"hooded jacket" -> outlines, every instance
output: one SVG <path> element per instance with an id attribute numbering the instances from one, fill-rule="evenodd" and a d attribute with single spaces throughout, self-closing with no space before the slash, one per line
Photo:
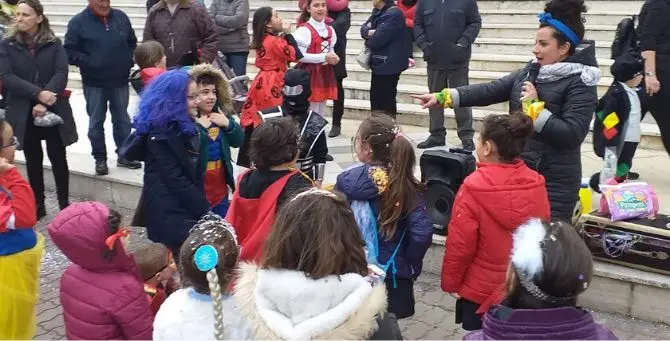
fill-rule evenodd
<path id="1" fill-rule="evenodd" d="M 528 140 L 523 157 L 529 166 L 544 176 L 551 206 L 552 218 L 563 219 L 569 221 L 572 217 L 581 181 L 581 145 L 585 139 L 598 102 L 597 87 L 600 75 L 595 54 L 595 42 L 585 41 L 577 47 L 575 53 L 562 62 L 541 67 L 536 86 L 540 100 L 545 102 L 545 109 L 535 122 L 535 135 Z M 528 80 L 530 63 L 525 67 L 493 82 L 460 87 L 451 91 L 454 107 L 479 107 L 509 101 L 510 113 L 522 111 L 521 90 L 524 82 Z"/>
<path id="2" fill-rule="evenodd" d="M 240 265 L 240 276 L 233 296 L 237 301 L 240 314 L 248 324 L 239 325 L 241 329 L 250 327 L 254 340 L 309 340 L 320 339 L 343 340 L 402 340 L 397 322 L 393 316 L 386 313 L 387 301 L 385 286 L 380 283 L 373 286 L 362 276 L 351 273 L 338 276 L 334 275 L 315 280 L 298 271 L 278 269 L 260 269 L 255 265 L 244 263 Z"/>
<path id="3" fill-rule="evenodd" d="M 415 279 L 422 273 L 423 259 L 432 241 L 433 227 L 427 215 L 425 202 L 422 194 L 417 194 L 414 208 L 402 215 L 397 224 L 396 233 L 389 239 L 378 233 L 378 263 L 383 265 L 387 263 L 402 238 L 402 244 L 399 248 L 395 258 L 396 272 L 395 277 L 401 279 Z M 335 189 L 345 194 L 349 201 L 369 201 L 376 217 L 381 211 L 379 197 L 380 191 L 372 178 L 371 166 L 362 164 L 343 171 L 337 178 Z M 387 274 L 387 279 L 392 277 L 392 268 L 390 267 Z"/>
<path id="4" fill-rule="evenodd" d="M 103 340 L 134 339 L 146 340 L 151 339 L 153 318 L 136 263 L 123 246 L 120 239 L 115 242 L 112 255 L 108 260 L 103 256 L 106 250 L 105 241 L 110 234 L 108 225 L 109 209 L 102 204 L 95 202 L 84 202 L 73 204 L 58 214 L 48 227 L 49 236 L 62 252 L 72 263 L 62 275 L 60 285 L 60 300 L 63 310 L 67 339 Z"/>
<path id="5" fill-rule="evenodd" d="M 511 164 L 479 163 L 476 171 L 467 177 L 457 194 L 452 211 L 452 217 L 448 227 L 449 235 L 447 239 L 441 277 L 441 289 L 446 292 L 459 294 L 465 299 L 480 304 L 496 293 L 504 281 L 512 246 L 512 233 L 522 224 L 531 218 L 549 219 L 550 215 L 548 198 L 543 177 L 526 166 L 520 159 Z"/>
<path id="6" fill-rule="evenodd" d="M 189 73 L 193 78 L 197 78 L 203 75 L 209 75 L 213 77 L 217 80 L 216 91 L 217 89 L 217 101 L 221 106 L 221 110 L 226 113 L 229 119 L 229 127 L 221 130 L 223 137 L 221 140 L 221 158 L 224 162 L 224 167 L 227 185 L 233 190 L 235 189 L 235 180 L 233 176 L 233 167 L 231 161 L 232 159 L 230 147 L 239 148 L 244 140 L 244 134 L 240 126 L 232 116 L 234 111 L 230 94 L 229 86 L 222 72 L 210 64 L 205 63 L 194 66 L 190 69 Z M 208 136 L 206 128 L 198 125 L 201 135 Z"/>
<path id="7" fill-rule="evenodd" d="M 463 340 L 589 340 L 618 340 L 615 334 L 602 325 L 595 322 L 591 313 L 576 307 L 566 307 L 550 309 L 513 309 L 503 306 L 498 306 L 488 311 L 483 318 L 482 329 L 465 335 Z"/>

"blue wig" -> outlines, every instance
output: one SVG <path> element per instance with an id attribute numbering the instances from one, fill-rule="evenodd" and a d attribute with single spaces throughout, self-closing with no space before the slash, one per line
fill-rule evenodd
<path id="1" fill-rule="evenodd" d="M 194 135 L 196 132 L 196 127 L 188 112 L 187 95 L 188 87 L 191 79 L 187 72 L 179 70 L 165 72 L 154 78 L 144 90 L 141 95 L 138 111 L 134 118 L 133 125 L 139 135 L 143 135 L 148 133 L 167 132 L 178 127 L 179 132 L 189 135 Z"/>

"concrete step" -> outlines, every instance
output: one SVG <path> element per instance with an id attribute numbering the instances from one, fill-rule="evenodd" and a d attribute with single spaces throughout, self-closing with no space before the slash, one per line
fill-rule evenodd
<path id="1" fill-rule="evenodd" d="M 484 71 L 513 72 L 525 66 L 532 58 L 527 55 L 500 55 L 484 53 L 476 53 L 480 51 L 476 48 L 469 65 L 470 70 Z M 613 61 L 609 59 L 600 59 L 598 61 L 602 76 L 610 76 L 610 67 Z M 426 67 L 426 63 L 423 59 L 423 53 L 419 51 L 414 53 L 414 58 L 417 64 L 416 68 L 422 69 Z M 356 64 L 355 59 L 361 50 L 347 49 L 347 64 Z M 255 60 L 255 50 L 251 50 L 248 64 L 253 65 Z"/>
<path id="2" fill-rule="evenodd" d="M 478 37 L 473 45 L 473 52 L 478 53 L 486 53 L 498 55 L 504 55 L 511 54 L 515 55 L 522 54 L 532 55 L 532 50 L 534 46 L 534 41 L 532 37 L 526 38 L 480 38 Z M 611 41 L 596 41 L 596 54 L 599 59 L 609 59 L 610 53 Z M 350 45 L 347 46 L 353 49 L 353 45 L 357 42 L 354 42 Z M 357 45 L 359 50 L 361 45 Z"/>
<path id="3" fill-rule="evenodd" d="M 57 8 L 54 10 L 46 12 L 46 14 L 49 19 L 52 26 L 56 23 L 62 24 L 63 23 L 67 24 L 73 16 L 74 16 L 72 12 L 69 12 L 61 8 Z M 143 12 L 139 13 L 127 12 L 126 13 L 131 21 L 132 27 L 139 27 L 143 28 L 145 23 L 146 17 L 146 12 L 143 8 Z M 124 8 L 121 9 L 125 12 Z"/>
<path id="4" fill-rule="evenodd" d="M 496 9 L 480 8 L 480 13 L 484 23 L 537 23 L 537 15 L 541 9 Z M 622 19 L 638 13 L 630 10 L 616 11 L 602 10 L 604 11 L 588 11 L 585 16 L 587 23 L 594 25 L 615 25 Z M 298 17 L 300 12 L 295 4 L 288 7 L 273 7 L 279 14 L 282 19 L 287 21 L 291 21 Z M 365 21 L 371 16 L 371 9 L 367 8 L 353 8 L 351 11 L 351 21 Z M 252 13 L 263 5 L 249 7 Z"/>
<path id="5" fill-rule="evenodd" d="M 50 20 L 56 20 L 51 18 L 51 13 L 68 13 L 72 16 L 78 13 L 88 6 L 88 1 L 82 1 L 71 0 L 65 1 L 59 1 L 42 1 L 46 14 Z M 124 11 L 128 15 L 146 15 L 146 7 L 144 1 L 130 2 L 126 1 L 122 3 L 118 3 L 115 1 L 111 3 L 113 7 Z M 144 22 L 142 21 L 142 26 Z"/>
<path id="6" fill-rule="evenodd" d="M 670 276 L 662 275 L 603 262 L 595 260 L 593 277 L 587 290 L 579 296 L 578 305 L 603 312 L 622 314 L 648 321 L 670 323 L 670 307 L 666 304 L 660 303 L 670 301 Z M 434 235 L 432 244 L 424 258 L 423 271 L 434 274 L 440 275 L 445 248 L 444 243 L 448 237 Z"/>
<path id="7" fill-rule="evenodd" d="M 480 11 L 499 9 L 520 10 L 530 10 L 538 12 L 543 11 L 546 1 L 542 0 L 532 0 L 528 1 L 524 0 L 497 0 L 493 1 L 485 0 L 481 0 L 477 2 Z M 622 12 L 638 13 L 644 1 L 634 0 L 619 0 L 615 1 L 603 0 L 589 0 L 588 4 L 589 12 L 613 11 Z M 250 7 L 271 6 L 274 8 L 292 8 L 296 7 L 296 1 L 292 0 L 273 0 L 270 2 L 255 0 L 250 0 Z M 372 6 L 368 0 L 350 0 L 349 5 L 350 9 L 365 9 L 371 12 Z"/>
<path id="8" fill-rule="evenodd" d="M 480 32 L 479 38 L 503 38 L 534 37 L 538 26 L 536 23 L 484 23 Z M 598 41 L 612 41 L 616 27 L 615 25 L 587 25 L 586 32 L 586 39 Z M 362 44 L 362 39 L 359 34 L 360 26 L 363 22 L 359 21 L 352 21 L 352 28 L 348 34 L 348 38 L 352 40 L 361 40 L 354 48 L 361 48 Z M 55 33 L 65 33 L 67 26 L 67 21 L 52 21 L 51 25 Z M 134 24 L 133 27 L 137 36 L 142 38 L 144 26 L 143 24 Z M 248 28 L 251 33 L 251 18 L 250 17 Z M 295 28 L 295 24 L 292 24 L 293 28 Z"/>

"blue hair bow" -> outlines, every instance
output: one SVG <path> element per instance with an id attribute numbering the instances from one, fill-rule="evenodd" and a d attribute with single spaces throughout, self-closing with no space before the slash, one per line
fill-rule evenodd
<path id="1" fill-rule="evenodd" d="M 550 13 L 543 12 L 543 13 L 538 14 L 539 22 L 541 23 L 545 23 L 553 27 L 565 36 L 575 47 L 580 44 L 580 40 L 576 33 L 569 27 L 559 20 L 554 18 Z"/>

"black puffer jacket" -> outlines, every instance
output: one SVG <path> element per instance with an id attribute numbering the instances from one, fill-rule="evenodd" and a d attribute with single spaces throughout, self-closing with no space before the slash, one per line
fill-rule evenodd
<path id="1" fill-rule="evenodd" d="M 595 43 L 586 41 L 577 47 L 576 52 L 562 63 L 542 68 L 536 84 L 539 99 L 545 102 L 545 111 L 536 119 L 534 136 L 528 142 L 523 156 L 527 164 L 545 177 L 551 208 L 552 218 L 570 219 L 577 201 L 581 178 L 581 163 L 580 148 L 589 130 L 589 126 L 598 102 L 597 87 L 599 76 L 595 54 Z M 492 82 L 461 87 L 453 91 L 455 105 L 463 107 L 478 107 L 509 101 L 510 112 L 516 112 L 522 109 L 520 94 L 523 83 L 528 79 L 528 70 L 529 64 L 524 68 Z M 550 79 L 542 78 L 550 68 L 555 70 L 548 75 L 556 77 Z M 555 69 L 561 66 L 567 66 L 559 71 Z M 564 63 L 576 63 L 581 65 L 570 65 Z M 584 72 L 579 71 L 584 66 Z"/>

